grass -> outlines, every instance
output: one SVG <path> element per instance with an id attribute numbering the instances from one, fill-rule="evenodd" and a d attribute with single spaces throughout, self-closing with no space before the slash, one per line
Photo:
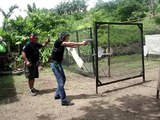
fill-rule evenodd
<path id="1" fill-rule="evenodd" d="M 26 79 L 24 75 L 22 74 L 23 75 L 18 75 L 10 76 L 12 75 L 6 76 L 0 76 L 0 105 L 2 104 L 6 104 L 14 102 L 19 100 L 18 98 L 18 94 L 23 94 L 27 89 L 28 91 L 28 84 Z M 114 78 L 119 78 L 126 77 L 130 75 L 134 75 L 138 74 L 142 70 L 141 65 L 141 59 L 140 61 L 141 55 L 128 55 L 126 56 L 119 56 L 111 57 L 111 75 L 114 76 L 112 75 L 117 76 Z M 160 59 L 159 57 L 153 58 L 155 57 L 149 57 L 148 61 L 145 57 L 145 70 L 158 68 L 160 63 Z M 40 72 L 40 80 L 43 84 L 43 79 L 52 79 L 50 78 L 54 75 L 53 74 L 50 68 L 45 68 L 41 71 Z M 107 60 L 108 59 L 102 59 L 99 61 L 99 65 L 100 75 L 106 75 L 108 71 Z M 76 64 L 72 64 L 74 65 L 70 65 L 70 67 L 64 66 L 65 69 L 70 70 L 79 74 L 83 73 L 85 71 L 80 70 Z M 91 65 L 91 63 L 87 63 L 87 65 Z M 83 74 L 85 75 L 87 72 Z M 69 74 L 69 73 L 70 72 L 66 73 Z"/>
<path id="2" fill-rule="evenodd" d="M 20 75 L 12 75 L 4 76 L 0 76 L 0 105 L 3 104 L 8 104 L 19 100 L 18 98 L 18 94 L 25 94 L 23 93 L 28 92 L 28 80 L 26 79 L 24 74 Z M 51 78 L 49 77 L 53 75 L 53 74 L 50 68 L 44 68 L 44 70 L 40 71 L 40 77 L 39 81 L 44 81 L 42 80 L 46 78 L 46 77 Z"/>
<path id="3" fill-rule="evenodd" d="M 140 75 L 142 70 L 142 66 L 141 57 L 140 55 L 127 55 L 123 56 L 115 56 L 111 57 L 110 68 L 110 73 L 112 77 L 120 78 L 133 76 L 138 75 Z M 103 59 L 99 61 L 99 75 L 102 76 L 108 76 L 109 68 L 108 63 L 108 59 Z"/>
<path id="4" fill-rule="evenodd" d="M 112 76 L 121 77 L 127 77 L 140 75 L 142 72 L 142 65 L 141 54 L 135 54 L 133 55 L 114 56 L 111 56 L 111 61 L 110 68 L 111 74 Z M 108 68 L 109 70 L 108 63 L 108 58 L 101 58 L 99 61 L 98 68 L 99 66 L 99 75 L 102 76 L 108 76 Z M 160 58 L 152 58 L 152 57 L 148 59 L 150 60 L 145 59 L 145 68 L 148 69 L 157 67 L 158 62 Z M 73 72 L 84 75 L 88 73 L 87 72 L 85 69 L 84 71 L 79 68 L 78 67 L 76 63 L 69 65 L 69 67 L 65 66 L 64 68 L 72 72 Z M 90 62 L 91 63 L 87 63 L 89 67 L 90 72 L 93 74 L 93 70 L 91 70 L 92 68 L 92 63 Z"/>
<path id="5" fill-rule="evenodd" d="M 7 76 L 3 76 L 3 78 L 1 75 L 0 80 L 0 104 L 6 103 L 10 102 L 9 103 L 13 101 L 16 101 L 18 99 L 17 96 L 15 84 L 15 80 L 13 79 L 16 79 L 12 76 L 11 75 Z"/>
<path id="6" fill-rule="evenodd" d="M 155 19 L 151 19 L 148 17 L 147 17 L 143 20 L 144 28 L 144 34 L 151 34 L 152 33 L 153 34 L 159 31 L 156 30 L 160 27 L 160 25 L 159 25 L 155 23 Z"/>
<path id="7" fill-rule="evenodd" d="M 109 66 L 107 64 L 108 60 L 106 58 L 105 60 L 103 59 L 99 61 L 99 79 L 103 84 L 103 82 L 106 83 L 106 81 L 113 81 L 130 77 L 137 76 L 142 74 L 142 65 L 141 56 L 137 55 L 132 55 L 128 56 L 118 56 L 111 58 L 110 73 L 110 77 L 108 77 L 109 75 Z M 150 57 L 147 61 L 146 57 L 144 62 L 145 64 L 145 71 L 148 71 L 150 69 L 157 69 L 159 67 L 160 63 L 160 58 L 154 58 Z M 131 58 L 135 58 L 131 60 Z"/>

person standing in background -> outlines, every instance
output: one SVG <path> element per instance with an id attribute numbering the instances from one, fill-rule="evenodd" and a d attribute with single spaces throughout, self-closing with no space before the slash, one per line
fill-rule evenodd
<path id="1" fill-rule="evenodd" d="M 38 43 L 38 35 L 36 34 L 31 34 L 30 37 L 30 41 L 28 42 L 27 43 L 23 48 L 22 52 L 22 56 L 24 60 L 25 66 L 25 71 L 28 71 L 26 75 L 27 79 L 28 77 L 28 82 L 30 90 L 31 91 L 29 91 L 32 96 L 36 96 L 38 91 L 39 90 L 37 90 L 34 88 L 35 78 L 38 78 L 39 76 L 38 66 L 39 60 L 39 49 L 40 49 L 45 46 L 50 42 L 50 38 L 48 38 L 48 40 L 43 44 Z"/>

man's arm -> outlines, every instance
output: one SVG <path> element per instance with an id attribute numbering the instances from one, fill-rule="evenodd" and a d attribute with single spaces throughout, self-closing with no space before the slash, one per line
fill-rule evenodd
<path id="1" fill-rule="evenodd" d="M 46 41 L 46 42 L 42 44 L 42 47 L 45 47 L 49 42 L 49 40 Z"/>
<path id="2" fill-rule="evenodd" d="M 83 45 L 87 45 L 88 42 L 85 41 L 81 42 L 73 42 L 67 41 L 69 42 L 64 42 L 60 45 L 73 48 L 78 47 Z"/>
<path id="3" fill-rule="evenodd" d="M 46 46 L 50 41 L 50 36 L 48 36 L 48 38 L 45 43 L 42 44 L 42 47 Z"/>
<path id="4" fill-rule="evenodd" d="M 32 65 L 31 64 L 28 60 L 26 56 L 26 54 L 23 50 L 22 53 L 22 58 L 23 58 L 26 65 L 28 66 Z"/>

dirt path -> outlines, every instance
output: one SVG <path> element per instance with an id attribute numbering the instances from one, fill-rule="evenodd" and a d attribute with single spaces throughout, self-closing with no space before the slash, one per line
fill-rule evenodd
<path id="1" fill-rule="evenodd" d="M 16 95 L 17 99 L 14 101 L 11 97 L 7 104 L 0 105 L 0 120 L 160 120 L 160 100 L 157 100 L 155 96 L 156 94 L 158 67 L 154 69 L 150 69 L 146 70 L 146 82 L 142 84 L 142 78 L 135 79 L 102 87 L 99 88 L 99 95 L 95 94 L 95 79 L 91 78 L 88 78 L 66 71 L 67 81 L 66 86 L 65 86 L 68 97 L 71 101 L 75 103 L 75 105 L 66 107 L 60 105 L 60 100 L 54 100 L 53 97 L 56 85 L 56 82 L 50 70 L 45 70 L 41 71 L 41 77 L 36 83 L 36 88 L 39 88 L 40 94 L 34 97 L 30 96 L 28 93 L 28 87 L 26 79 L 20 80 L 23 76 L 17 76 L 13 79 L 15 79 Z"/>

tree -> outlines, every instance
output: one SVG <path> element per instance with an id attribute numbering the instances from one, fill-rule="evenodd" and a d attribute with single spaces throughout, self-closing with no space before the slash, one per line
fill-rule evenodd
<path id="1" fill-rule="evenodd" d="M 87 0 L 71 0 L 73 1 L 64 2 L 66 1 L 61 2 L 59 5 L 58 4 L 54 10 L 59 14 L 62 15 L 71 14 L 81 12 L 86 12 L 87 10 L 88 5 L 86 4 L 87 2 Z"/>
<path id="2" fill-rule="evenodd" d="M 7 24 L 9 19 L 13 13 L 15 9 L 20 8 L 16 5 L 14 5 L 10 7 L 8 12 L 6 12 L 2 9 L 0 7 L 0 12 L 3 14 L 4 18 L 3 25 L 3 29 L 6 30 L 7 28 Z"/>
<path id="3" fill-rule="evenodd" d="M 36 9 L 36 4 L 34 3 L 33 2 L 32 6 L 29 4 L 27 4 L 27 11 L 28 13 L 31 12 L 35 11 L 37 8 Z"/>
<path id="4" fill-rule="evenodd" d="M 121 21 L 126 21 L 130 18 L 136 18 L 134 19 L 141 18 L 145 17 L 145 12 L 149 10 L 148 9 L 146 3 L 144 1 L 146 0 L 120 0 L 117 7 L 116 12 L 115 10 L 116 18 L 117 18 Z"/>
<path id="5" fill-rule="evenodd" d="M 159 8 L 160 0 L 148 0 L 149 11 L 150 17 L 151 18 L 155 16 L 156 14 L 157 9 Z"/>

